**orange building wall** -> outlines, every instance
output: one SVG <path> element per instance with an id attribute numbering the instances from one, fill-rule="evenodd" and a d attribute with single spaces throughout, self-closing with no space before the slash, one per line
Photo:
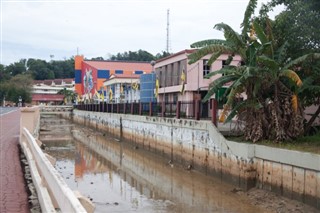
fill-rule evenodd
<path id="1" fill-rule="evenodd" d="M 75 91 L 76 93 L 81 95 L 83 94 L 83 90 L 82 77 L 82 64 L 84 60 L 84 56 L 80 55 L 76 55 L 74 59 L 75 61 Z M 80 76 L 80 80 L 79 78 Z"/>

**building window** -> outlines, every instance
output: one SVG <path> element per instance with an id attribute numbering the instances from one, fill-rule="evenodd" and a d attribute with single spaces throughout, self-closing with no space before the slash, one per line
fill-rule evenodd
<path id="1" fill-rule="evenodd" d="M 223 68 L 228 65 L 227 64 L 226 62 L 228 62 L 226 60 L 222 60 L 222 68 Z M 223 77 L 225 74 L 222 74 Z"/>
<path id="2" fill-rule="evenodd" d="M 163 79 L 162 74 L 163 76 L 162 71 L 160 71 L 159 74 L 159 80 L 158 78 L 159 82 L 160 85 L 159 86 L 161 89 L 163 86 L 162 81 L 163 83 L 163 81 L 162 77 Z"/>
<path id="3" fill-rule="evenodd" d="M 223 68 L 227 65 L 226 60 L 222 60 L 222 68 Z"/>
<path id="4" fill-rule="evenodd" d="M 136 74 L 141 75 L 139 74 L 143 74 L 143 71 L 139 70 L 136 70 L 135 73 Z"/>
<path id="5" fill-rule="evenodd" d="M 166 71 L 165 75 L 166 73 L 165 82 L 166 86 L 172 86 L 173 73 L 172 70 L 172 64 L 168 64 L 166 67 Z"/>
<path id="6" fill-rule="evenodd" d="M 123 74 L 123 70 L 115 70 L 115 74 Z"/>
<path id="7" fill-rule="evenodd" d="M 169 94 L 166 95 L 164 92 L 165 100 L 164 99 L 165 103 L 168 103 L 169 101 Z"/>
<path id="8" fill-rule="evenodd" d="M 208 65 L 208 60 L 203 60 L 203 77 L 204 77 L 208 74 L 210 73 L 211 68 L 212 67 Z"/>
<path id="9" fill-rule="evenodd" d="M 173 96 L 173 103 L 177 103 L 178 101 L 178 93 L 174 93 Z"/>
<path id="10" fill-rule="evenodd" d="M 178 61 L 177 64 L 177 71 L 178 77 L 176 86 L 177 85 L 178 85 L 180 80 L 182 71 L 181 66 L 181 61 Z"/>

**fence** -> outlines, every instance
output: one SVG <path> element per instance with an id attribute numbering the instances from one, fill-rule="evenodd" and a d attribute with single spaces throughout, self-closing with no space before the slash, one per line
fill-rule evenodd
<path id="1" fill-rule="evenodd" d="M 75 195 L 67 185 L 63 179 L 53 166 L 48 158 L 47 154 L 43 153 L 34 136 L 37 136 L 39 132 L 40 116 L 40 111 L 42 113 L 58 111 L 67 109 L 69 107 L 49 108 L 30 107 L 21 109 L 20 132 L 20 144 L 29 164 L 32 180 L 35 186 L 37 192 L 40 205 L 43 212 L 56 212 L 57 209 L 62 212 L 94 212 L 94 206 L 92 202 L 78 193 Z"/>
<path id="2" fill-rule="evenodd" d="M 216 126 L 217 122 L 217 102 L 215 99 L 211 99 L 210 102 L 204 103 L 198 100 L 191 101 L 185 102 L 181 101 L 175 102 L 161 102 L 157 103 L 153 102 L 124 103 L 110 103 L 88 104 L 82 104 L 75 105 L 75 108 L 79 110 L 99 112 L 114 113 L 123 114 L 142 115 L 162 117 L 168 117 L 182 119 L 182 118 L 187 119 L 201 120 L 202 119 L 208 120 L 209 118 Z"/>

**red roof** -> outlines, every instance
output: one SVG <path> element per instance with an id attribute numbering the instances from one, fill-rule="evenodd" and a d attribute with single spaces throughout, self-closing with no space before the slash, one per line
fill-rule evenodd
<path id="1" fill-rule="evenodd" d="M 63 101 L 64 97 L 64 95 L 58 94 L 32 94 L 32 101 Z"/>
<path id="2" fill-rule="evenodd" d="M 152 69 L 152 67 L 150 63 L 148 62 L 135 62 L 117 61 L 85 61 L 83 62 L 99 70 L 119 70 L 134 71 L 138 70 L 147 71 L 151 71 Z"/>
<path id="3" fill-rule="evenodd" d="M 33 80 L 34 85 L 35 84 L 38 84 L 39 82 L 39 84 L 44 82 L 42 81 L 44 80 Z"/>
<path id="4" fill-rule="evenodd" d="M 52 80 L 45 80 L 42 82 L 46 85 L 52 85 Z"/>
<path id="5" fill-rule="evenodd" d="M 74 79 L 73 78 L 69 78 L 68 79 L 64 79 L 62 80 L 66 83 L 72 83 Z"/>
<path id="6" fill-rule="evenodd" d="M 54 82 L 54 83 L 58 85 L 61 85 L 62 83 L 62 79 L 56 79 L 52 81 Z"/>

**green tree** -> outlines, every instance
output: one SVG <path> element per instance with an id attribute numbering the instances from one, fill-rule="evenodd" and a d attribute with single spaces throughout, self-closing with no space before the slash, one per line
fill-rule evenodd
<path id="1" fill-rule="evenodd" d="M 91 59 L 91 60 L 102 61 L 105 59 L 102 57 L 94 57 L 92 58 Z"/>
<path id="2" fill-rule="evenodd" d="M 50 72 L 51 70 L 54 74 L 54 78 L 74 78 L 74 60 L 75 59 L 71 58 L 67 60 L 52 61 L 49 63 L 48 64 L 49 73 L 47 74 L 51 75 Z"/>
<path id="3" fill-rule="evenodd" d="M 46 61 L 45 60 L 35 59 L 28 59 L 27 64 L 28 71 L 31 72 L 34 77 L 35 80 L 41 80 L 48 79 L 49 73 L 48 65 Z"/>
<path id="4" fill-rule="evenodd" d="M 55 79 L 55 75 L 53 71 L 51 70 L 49 70 L 47 76 L 46 80 L 47 79 Z"/>
<path id="5" fill-rule="evenodd" d="M 313 113 L 310 114 L 311 116 L 310 120 L 305 124 L 305 134 L 310 134 L 310 131 L 313 124 L 316 119 L 320 114 L 320 65 L 320 61 L 315 59 L 316 60 L 311 60 L 301 65 L 299 73 L 301 73 L 303 80 L 303 86 L 299 92 L 299 97 L 304 108 L 309 106 L 314 105 L 318 106 L 317 110 Z"/>
<path id="6" fill-rule="evenodd" d="M 277 42 L 281 43 L 288 42 L 288 46 L 287 49 L 288 53 L 288 57 L 295 58 L 299 57 L 301 55 L 320 51 L 320 30 L 319 26 L 320 12 L 320 0 L 271 0 L 270 2 L 262 7 L 260 11 L 260 16 L 265 17 L 268 12 L 278 5 L 285 5 L 285 10 L 280 13 L 276 18 L 274 24 L 273 30 L 275 35 L 277 35 Z"/>
<path id="7" fill-rule="evenodd" d="M 10 79 L 10 80 L 0 85 L 0 97 L 2 102 L 3 100 L 4 96 L 7 101 L 11 101 L 17 103 L 20 96 L 22 98 L 23 102 L 31 103 L 32 84 L 33 80 L 31 75 L 23 74 L 18 74 Z"/>
<path id="8" fill-rule="evenodd" d="M 50 61 L 49 63 L 44 60 L 30 58 L 32 59 L 25 60 L 27 59 L 22 59 L 18 62 L 13 63 L 8 66 L 4 66 L 0 64 L 0 82 L 4 80 L 9 80 L 13 76 L 20 74 L 32 74 L 35 80 L 40 80 L 60 78 L 74 78 L 74 60 L 72 56 L 70 59 L 58 61 Z"/>
<path id="9" fill-rule="evenodd" d="M 61 90 L 57 93 L 60 94 L 64 95 L 65 104 L 69 103 L 73 103 L 75 100 L 77 96 L 77 93 L 73 92 L 75 91 L 68 90 L 65 88 Z"/>
<path id="10" fill-rule="evenodd" d="M 154 60 L 158 60 L 162 58 L 166 57 L 170 55 L 170 53 L 164 51 L 161 53 L 156 54 L 156 56 L 154 56 L 150 53 L 144 50 L 139 50 L 134 52 L 132 51 L 121 53 L 117 53 L 116 55 L 112 55 L 110 58 L 110 60 L 124 61 L 143 61 L 150 62 Z"/>
<path id="11" fill-rule="evenodd" d="M 6 73 L 10 74 L 12 76 L 19 75 L 17 74 L 22 74 L 26 72 L 25 59 L 22 59 L 18 62 L 16 62 L 11 64 L 6 67 L 5 68 Z"/>
<path id="12" fill-rule="evenodd" d="M 159 59 L 172 55 L 168 52 L 164 51 L 161 53 L 157 53 L 155 57 L 155 60 L 159 60 Z"/>
<path id="13" fill-rule="evenodd" d="M 121 53 L 116 54 L 118 55 L 112 55 L 110 58 L 110 60 L 127 61 L 146 61 L 150 62 L 150 61 L 154 60 L 154 56 L 150 53 L 146 51 L 142 50 L 139 50 L 134 52 L 132 51 Z"/>
<path id="14" fill-rule="evenodd" d="M 304 61 L 320 58 L 320 54 L 310 54 L 302 56 L 294 60 L 286 57 L 286 44 L 279 46 L 274 38 L 272 31 L 272 22 L 266 17 L 263 19 L 254 18 L 253 14 L 257 4 L 257 0 L 250 0 L 246 10 L 242 24 L 242 32 L 239 34 L 226 24 L 222 23 L 215 25 L 215 29 L 223 31 L 226 40 L 207 40 L 194 43 L 190 46 L 202 48 L 189 56 L 190 63 L 193 63 L 200 59 L 207 54 L 213 54 L 207 63 L 211 64 L 223 53 L 229 53 L 229 58 L 227 66 L 216 72 L 211 73 L 206 77 L 210 77 L 217 74 L 222 74 L 222 76 L 212 82 L 208 92 L 204 99 L 205 102 L 224 85 L 230 81 L 231 85 L 227 91 L 227 100 L 222 115 L 222 119 L 228 110 L 232 109 L 226 121 L 227 123 L 236 115 L 244 117 L 245 123 L 244 135 L 246 139 L 254 142 L 264 139 L 269 139 L 280 141 L 287 139 L 293 139 L 302 134 L 303 130 L 303 122 L 302 111 L 298 101 L 297 93 L 302 84 L 301 80 L 293 68 Z M 244 63 L 244 66 L 231 66 L 230 63 L 235 54 L 240 55 Z M 236 103 L 234 101 L 242 92 L 248 96 L 246 100 Z"/>
<path id="15" fill-rule="evenodd" d="M 10 79 L 11 77 L 10 73 L 8 71 L 5 67 L 4 65 L 0 64 L 0 82 L 4 82 Z"/>
<path id="16" fill-rule="evenodd" d="M 8 95 L 9 88 L 9 84 L 7 80 L 6 82 L 2 82 L 0 85 L 0 102 L 2 107 L 3 100 L 6 99 L 7 99 Z"/>
<path id="17" fill-rule="evenodd" d="M 307 54 L 311 53 L 320 52 L 320 30 L 319 26 L 320 12 L 320 1 L 316 0 L 271 0 L 268 4 L 263 6 L 260 11 L 260 16 L 265 17 L 267 12 L 271 10 L 276 6 L 282 4 L 286 6 L 285 10 L 278 15 L 275 20 L 273 29 L 278 45 L 287 43 L 287 56 L 290 58 L 295 58 L 303 54 Z M 298 72 L 304 83 L 303 87 L 299 93 L 299 97 L 302 103 L 302 107 L 306 107 L 312 105 L 318 105 L 318 108 L 306 125 L 305 128 L 305 134 L 309 133 L 309 131 L 313 123 L 320 113 L 320 86 L 316 86 L 320 84 L 320 76 L 319 71 L 320 62 L 317 60 L 310 60 L 305 63 L 301 64 Z"/>

